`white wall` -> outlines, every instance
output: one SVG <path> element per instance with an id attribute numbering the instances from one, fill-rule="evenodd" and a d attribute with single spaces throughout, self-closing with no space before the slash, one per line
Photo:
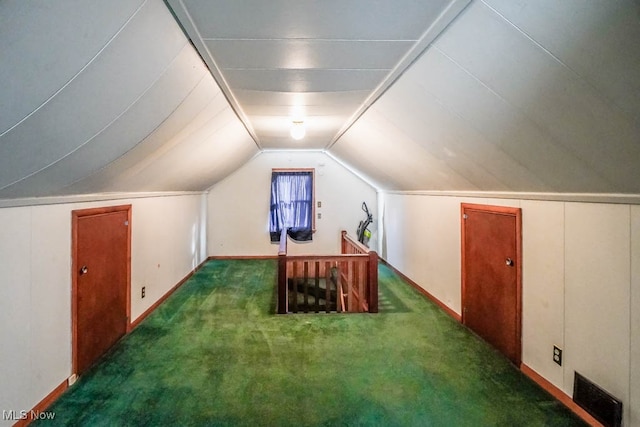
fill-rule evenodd
<path id="1" fill-rule="evenodd" d="M 393 193 L 384 193 L 384 239 L 381 252 L 388 261 L 457 313 L 461 313 L 460 202 L 521 207 L 523 220 L 523 300 L 522 361 L 568 395 L 572 395 L 574 371 L 578 371 L 623 401 L 625 425 L 640 426 L 640 207 L 628 204 L 588 203 L 515 199 L 502 199 Z M 552 362 L 553 345 L 563 348 L 563 367 Z"/>
<path id="2" fill-rule="evenodd" d="M 565 204 L 561 202 L 551 202 L 522 200 L 521 205 L 523 216 L 523 319 L 522 325 L 523 347 L 522 358 L 523 362 L 558 387 L 562 388 L 564 383 L 563 368 L 555 363 L 551 358 L 553 344 L 564 350 L 565 365 L 570 352 L 565 346 L 564 319 L 565 235 L 564 231 L 565 217 Z"/>
<path id="3" fill-rule="evenodd" d="M 359 222 L 366 217 L 360 206 L 364 200 L 375 218 L 370 228 L 373 234 L 370 244 L 370 248 L 376 248 L 377 195 L 375 189 L 323 152 L 317 151 L 268 151 L 260 154 L 231 175 L 211 188 L 208 199 L 208 250 L 210 256 L 248 256 L 277 255 L 279 245 L 270 243 L 268 227 L 269 216 L 271 168 L 315 168 L 315 200 L 322 202 L 322 208 L 316 208 L 316 214 L 321 213 L 322 219 L 316 218 L 316 232 L 313 236 L 313 241 L 308 243 L 296 243 L 289 240 L 288 249 L 291 254 L 339 254 L 340 230 L 345 229 L 354 237 Z"/>
<path id="4" fill-rule="evenodd" d="M 632 424 L 636 425 L 640 425 L 640 206 L 631 206 L 631 219 L 632 223 L 631 236 L 631 296 L 630 300 L 631 308 L 631 324 L 630 367 L 630 419 Z"/>
<path id="5" fill-rule="evenodd" d="M 135 319 L 202 262 L 206 259 L 206 196 L 204 195 L 175 198 L 147 198 L 137 200 L 133 207 L 132 252 L 132 290 L 131 309 L 132 319 Z M 141 286 L 146 286 L 146 297 L 141 299 Z"/>
<path id="6" fill-rule="evenodd" d="M 569 395 L 573 382 L 574 371 L 579 372 L 623 401 L 628 415 L 629 408 L 630 362 L 630 289 L 631 284 L 630 219 L 630 207 L 623 205 L 568 203 L 565 208 L 565 356 L 564 389 Z"/>
<path id="7" fill-rule="evenodd" d="M 0 410 L 29 410 L 71 375 L 71 210 L 132 203 L 132 285 L 131 312 L 133 321 L 204 259 L 206 253 L 204 238 L 205 214 L 205 196 L 199 193 L 180 196 L 123 199 L 98 202 L 68 203 L 21 207 L 0 208 L 0 363 Z M 146 285 L 146 296 L 144 300 L 139 296 L 141 285 Z M 0 420 L 0 425 L 11 425 L 12 421 Z"/>

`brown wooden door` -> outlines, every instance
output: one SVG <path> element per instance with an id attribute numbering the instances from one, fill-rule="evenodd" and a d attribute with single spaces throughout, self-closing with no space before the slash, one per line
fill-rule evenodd
<path id="1" fill-rule="evenodd" d="M 514 363 L 519 367 L 521 360 L 521 209 L 466 204 L 462 204 L 462 301 L 463 307 L 462 322 L 508 357 Z"/>
<path id="2" fill-rule="evenodd" d="M 81 374 L 88 368 L 120 338 L 126 333 L 129 323 L 130 232 L 129 234 L 130 206 L 73 211 L 74 255 L 73 270 L 74 278 L 74 373 Z"/>

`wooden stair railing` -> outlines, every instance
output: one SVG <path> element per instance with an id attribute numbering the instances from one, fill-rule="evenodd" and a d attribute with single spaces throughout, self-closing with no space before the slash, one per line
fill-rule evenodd
<path id="1" fill-rule="evenodd" d="M 287 263 L 286 259 L 287 255 L 287 237 L 286 230 L 283 228 L 280 239 L 278 255 L 278 280 L 277 284 L 278 288 L 278 313 L 283 314 L 287 313 L 288 306 L 287 301 Z"/>
<path id="2" fill-rule="evenodd" d="M 377 252 L 371 250 L 363 244 L 351 238 L 344 229 L 341 233 L 341 254 L 366 254 L 369 256 L 368 269 L 367 273 L 368 277 L 367 285 L 363 290 L 364 301 L 368 306 L 367 311 L 371 313 L 378 313 L 378 257 Z"/>
<path id="3" fill-rule="evenodd" d="M 378 257 L 376 251 L 370 251 L 365 247 L 352 239 L 343 230 L 341 246 L 342 255 L 303 255 L 289 256 L 286 252 L 286 236 L 282 236 L 278 259 L 278 314 L 304 312 L 378 312 Z"/>

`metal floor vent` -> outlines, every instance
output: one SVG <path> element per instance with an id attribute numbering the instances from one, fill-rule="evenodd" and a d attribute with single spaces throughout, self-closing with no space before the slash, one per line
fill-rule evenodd
<path id="1" fill-rule="evenodd" d="M 621 426 L 622 418 L 622 402 L 575 371 L 573 397 L 574 401 L 605 426 L 617 427 Z"/>

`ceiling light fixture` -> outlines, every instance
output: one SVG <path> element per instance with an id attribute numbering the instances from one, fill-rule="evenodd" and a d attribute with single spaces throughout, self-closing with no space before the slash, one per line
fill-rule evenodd
<path id="1" fill-rule="evenodd" d="M 291 137 L 295 140 L 299 140 L 303 139 L 306 133 L 306 130 L 304 126 L 304 122 L 302 121 L 293 121 L 291 126 L 290 133 Z"/>

